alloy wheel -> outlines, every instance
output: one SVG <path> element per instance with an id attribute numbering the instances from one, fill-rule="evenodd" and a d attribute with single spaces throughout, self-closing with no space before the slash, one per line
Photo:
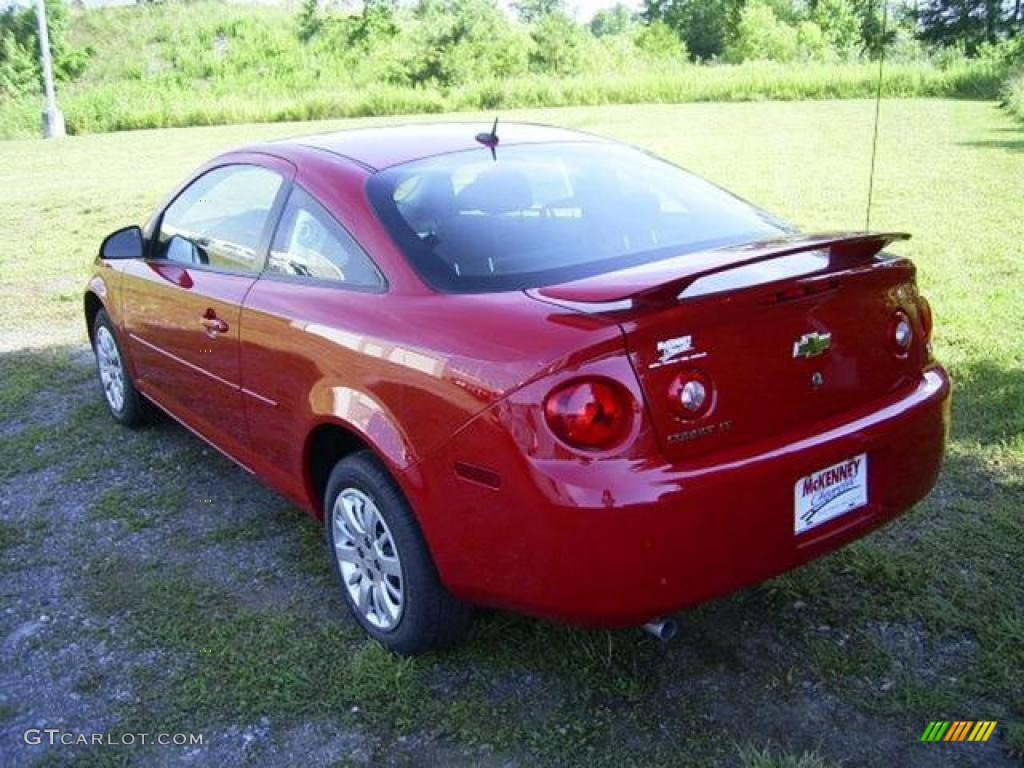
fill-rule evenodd
<path id="1" fill-rule="evenodd" d="M 354 606 L 362 617 L 374 627 L 386 631 L 394 629 L 401 619 L 404 607 L 404 580 L 400 558 L 390 530 L 372 498 L 361 490 L 349 487 L 342 490 L 332 507 L 333 545 L 344 585 Z"/>
<path id="2" fill-rule="evenodd" d="M 106 399 L 112 410 L 119 413 L 124 406 L 125 398 L 125 383 L 123 366 L 115 340 L 109 330 L 101 325 L 96 332 L 96 353 L 99 375 Z"/>

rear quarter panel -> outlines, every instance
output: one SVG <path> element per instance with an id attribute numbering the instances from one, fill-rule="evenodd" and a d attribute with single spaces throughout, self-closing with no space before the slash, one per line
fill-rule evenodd
<path id="1" fill-rule="evenodd" d="M 414 484 L 409 484 L 406 472 L 452 437 L 477 414 L 525 382 L 564 366 L 578 350 L 609 342 L 622 354 L 619 328 L 602 323 L 564 324 L 548 320 L 548 309 L 518 294 L 467 296 L 377 294 L 266 278 L 259 280 L 247 298 L 241 329 L 242 382 L 257 471 L 316 515 L 320 513 L 304 462 L 304 446 L 316 426 L 330 422 L 348 428 L 371 446 L 403 486 L 415 509 L 419 505 Z"/>

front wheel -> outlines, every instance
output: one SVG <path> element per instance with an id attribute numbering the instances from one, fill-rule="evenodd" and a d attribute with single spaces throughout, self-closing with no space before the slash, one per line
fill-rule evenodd
<path id="1" fill-rule="evenodd" d="M 340 460 L 330 475 L 325 496 L 325 530 L 329 553 L 345 599 L 355 618 L 368 634 L 396 653 L 410 655 L 449 646 L 459 640 L 468 628 L 471 616 L 471 607 L 453 597 L 442 584 L 413 513 L 397 484 L 379 461 L 367 450 Z"/>
<path id="2" fill-rule="evenodd" d="M 101 309 L 96 315 L 93 326 L 93 345 L 96 361 L 98 376 L 108 410 L 117 421 L 127 426 L 134 427 L 147 423 L 149 414 L 147 403 L 135 387 L 127 368 L 110 319 L 105 310 Z"/>

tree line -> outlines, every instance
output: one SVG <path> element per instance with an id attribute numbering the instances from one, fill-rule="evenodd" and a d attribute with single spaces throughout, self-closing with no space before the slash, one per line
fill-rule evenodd
<path id="1" fill-rule="evenodd" d="M 777 58 L 790 56 L 802 39 L 812 45 L 824 44 L 839 56 L 877 56 L 883 46 L 898 44 L 906 49 L 918 44 L 920 53 L 927 53 L 927 47 L 955 47 L 969 56 L 977 55 L 987 46 L 996 46 L 1024 32 L 1024 8 L 1021 0 L 897 0 L 886 5 L 884 0 L 645 0 L 641 16 L 648 22 L 663 21 L 684 40 L 692 57 L 699 59 Z"/>
<path id="2" fill-rule="evenodd" d="M 512 18 L 491 0 L 366 0 L 358 12 L 329 4 L 331 0 L 304 0 L 295 15 L 291 50 L 275 37 L 265 55 L 256 50 L 238 66 L 267 67 L 267 60 L 311 61 L 313 67 L 334 59 L 363 74 L 352 80 L 408 87 L 446 87 L 488 79 L 539 75 L 560 76 L 669 70 L 688 63 L 797 62 L 850 62 L 876 58 L 884 48 L 888 57 L 909 61 L 988 56 L 1012 67 L 1024 59 L 1024 8 L 1021 0 L 887 0 L 822 0 L 646 0 L 638 13 L 620 4 L 601 11 L 585 24 L 576 23 L 563 0 L 518 0 Z M 0 100 L 40 91 L 38 44 L 34 8 L 13 6 L 0 13 Z M 88 44 L 73 46 L 70 30 L 80 15 L 104 13 L 100 10 L 69 9 L 64 0 L 46 0 L 57 80 L 72 81 L 87 71 L 93 51 Z M 191 59 L 173 62 L 174 67 L 213 71 L 222 66 L 216 42 L 231 41 L 233 27 L 216 31 L 216 38 L 190 49 Z M 215 6 L 200 3 L 184 6 L 195 11 L 197 20 Z"/>

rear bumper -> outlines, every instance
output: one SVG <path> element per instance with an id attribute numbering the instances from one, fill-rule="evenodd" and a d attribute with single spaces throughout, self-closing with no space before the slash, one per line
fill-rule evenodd
<path id="1" fill-rule="evenodd" d="M 526 457 L 501 464 L 501 488 L 489 488 L 454 475 L 451 468 L 470 447 L 495 436 L 469 428 L 418 472 L 414 501 L 444 583 L 464 599 L 585 625 L 622 626 L 636 624 L 768 578 L 838 548 L 906 511 L 932 489 L 939 473 L 949 421 L 950 385 L 945 372 L 937 366 L 927 369 L 918 382 L 883 402 L 805 431 L 682 465 L 645 461 L 544 462 Z M 794 487 L 797 478 L 861 453 L 868 454 L 868 504 L 798 536 L 793 535 Z M 491 446 L 491 457 L 502 452 L 500 446 Z"/>

